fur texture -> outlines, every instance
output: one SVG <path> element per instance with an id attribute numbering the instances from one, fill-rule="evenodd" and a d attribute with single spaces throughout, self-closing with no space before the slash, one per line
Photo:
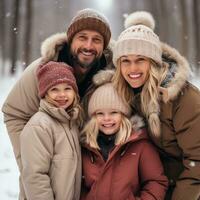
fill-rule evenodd
<path id="1" fill-rule="evenodd" d="M 191 74 L 191 70 L 188 61 L 175 49 L 166 44 L 162 43 L 162 47 L 163 55 L 164 55 L 168 58 L 176 61 L 176 71 L 175 75 L 170 81 L 167 87 L 161 89 L 166 90 L 167 94 L 165 95 L 163 95 L 163 101 L 165 102 L 169 102 L 167 101 L 175 99 L 183 87 L 185 83 L 189 78 Z"/>
<path id="2" fill-rule="evenodd" d="M 102 70 L 100 71 L 93 77 L 93 81 L 96 86 L 99 86 L 109 82 L 111 82 L 111 80 L 115 72 L 114 70 Z"/>
<path id="3" fill-rule="evenodd" d="M 58 57 L 59 52 L 62 48 L 64 44 L 67 44 L 67 37 L 66 33 L 58 33 L 49 37 L 45 40 L 44 41 L 41 46 L 41 55 L 43 63 L 45 63 L 49 61 L 56 61 Z M 112 68 L 112 49 L 115 44 L 115 40 L 111 39 L 109 44 L 107 48 L 103 51 L 103 53 L 107 61 L 108 67 Z"/>
<path id="4" fill-rule="evenodd" d="M 145 126 L 145 124 L 143 120 L 140 116 L 136 115 L 133 115 L 130 119 L 133 129 L 137 132 L 138 131 Z"/>
<path id="5" fill-rule="evenodd" d="M 56 34 L 51 36 L 44 41 L 41 46 L 41 55 L 43 60 L 46 61 L 53 60 L 51 61 L 56 61 L 57 59 L 60 48 L 58 47 L 62 47 L 64 43 L 67 43 L 67 37 L 66 33 L 58 33 Z"/>

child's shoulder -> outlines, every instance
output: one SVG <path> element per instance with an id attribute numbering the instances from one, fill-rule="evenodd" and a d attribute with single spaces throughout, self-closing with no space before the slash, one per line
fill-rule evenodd
<path id="1" fill-rule="evenodd" d="M 51 116 L 44 112 L 40 111 L 39 111 L 35 113 L 30 119 L 27 124 L 30 125 L 39 125 L 43 126 L 47 124 L 48 125 L 52 123 L 53 123 L 54 120 L 53 120 Z"/>

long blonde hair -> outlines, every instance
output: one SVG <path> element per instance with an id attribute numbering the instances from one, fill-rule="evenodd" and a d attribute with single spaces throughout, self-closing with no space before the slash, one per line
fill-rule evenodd
<path id="1" fill-rule="evenodd" d="M 91 118 L 86 124 L 82 132 L 81 133 L 81 142 L 91 145 L 89 146 L 96 149 L 100 149 L 100 148 L 97 142 L 97 138 L 99 133 L 99 129 L 96 118 L 95 113 Z M 115 145 L 118 145 L 123 143 L 127 141 L 130 136 L 132 132 L 132 126 L 130 121 L 126 116 L 122 114 L 122 120 L 119 131 L 116 134 Z"/>
<path id="2" fill-rule="evenodd" d="M 75 94 L 75 97 L 73 102 L 71 106 L 72 111 L 75 107 L 76 108 L 78 109 L 78 112 L 77 123 L 80 130 L 83 126 L 84 122 L 84 118 L 85 118 L 83 109 L 80 103 L 80 98 L 78 94 Z"/>
<path id="3" fill-rule="evenodd" d="M 159 92 L 158 88 L 166 75 L 167 71 L 167 65 L 163 64 L 163 66 L 162 67 L 157 64 L 153 60 L 149 59 L 150 63 L 150 66 L 149 77 L 145 83 L 141 92 L 140 98 L 141 100 L 141 109 L 143 113 L 148 120 L 150 129 L 152 134 L 157 137 L 161 136 L 160 135 L 160 122 L 159 118 L 160 108 L 159 103 L 160 99 Z M 134 97 L 133 89 L 131 87 L 126 81 L 122 75 L 121 72 L 120 59 L 118 59 L 116 72 L 113 77 L 112 79 L 114 86 L 117 90 L 119 94 L 125 102 L 131 103 Z"/>

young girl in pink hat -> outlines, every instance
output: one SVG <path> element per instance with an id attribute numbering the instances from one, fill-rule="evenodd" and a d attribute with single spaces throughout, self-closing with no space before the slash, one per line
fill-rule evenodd
<path id="1" fill-rule="evenodd" d="M 41 66 L 37 71 L 39 94 L 41 98 L 39 110 L 27 123 L 20 136 L 21 160 L 21 170 L 20 168 L 22 182 L 21 191 L 21 199 L 44 200 L 79 200 L 81 179 L 81 158 L 78 133 L 78 125 L 81 120 L 80 113 L 78 90 L 75 78 L 72 72 L 72 68 L 65 64 L 50 61 L 50 62 Z"/>

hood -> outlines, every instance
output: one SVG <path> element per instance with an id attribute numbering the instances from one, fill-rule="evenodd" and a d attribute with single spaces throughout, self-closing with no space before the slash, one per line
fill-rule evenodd
<path id="1" fill-rule="evenodd" d="M 162 43 L 162 50 L 163 54 L 162 56 L 163 58 L 163 62 L 167 63 L 169 67 L 168 68 L 168 72 L 166 77 L 164 80 L 161 84 L 161 88 L 160 88 L 165 95 L 163 95 L 163 101 L 165 102 L 169 102 L 167 101 L 175 99 L 180 92 L 183 87 L 188 80 L 191 74 L 191 70 L 188 62 L 177 50 L 164 43 Z"/>
<path id="2" fill-rule="evenodd" d="M 53 61 L 57 61 L 59 54 L 59 53 L 64 46 L 67 45 L 67 37 L 66 33 L 58 33 L 51 36 L 45 40 L 44 41 L 41 46 L 41 55 L 43 62 Z M 104 55 L 106 59 L 108 67 L 112 67 L 112 49 L 115 41 L 111 39 L 111 40 L 108 46 L 103 52 Z"/>

